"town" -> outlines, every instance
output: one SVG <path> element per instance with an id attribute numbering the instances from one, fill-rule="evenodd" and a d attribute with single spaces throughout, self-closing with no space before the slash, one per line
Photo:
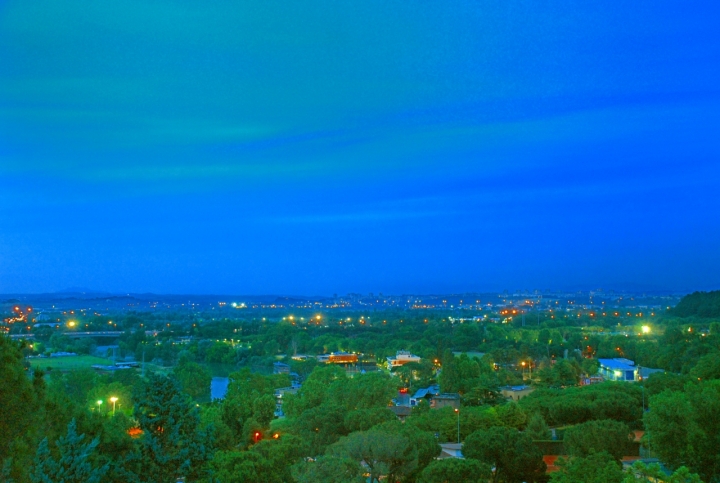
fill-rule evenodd
<path id="1" fill-rule="evenodd" d="M 6 479 L 36 478 L 72 455 L 101 481 L 126 481 L 130 474 L 153 474 L 157 481 L 286 482 L 363 481 L 444 482 L 453 474 L 453 482 L 716 481 L 720 473 L 713 444 L 719 433 L 703 415 L 719 409 L 720 331 L 719 292 L 679 294 L 595 292 L 528 292 L 426 296 L 349 295 L 324 299 L 274 297 L 148 296 L 75 293 L 7 297 L 3 301 L 2 369 L 5 414 L 0 448 Z"/>

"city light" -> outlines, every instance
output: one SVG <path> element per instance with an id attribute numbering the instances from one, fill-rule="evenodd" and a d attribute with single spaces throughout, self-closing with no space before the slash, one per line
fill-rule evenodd
<path id="1" fill-rule="evenodd" d="M 649 326 L 645 325 L 643 325 L 641 331 L 642 329 L 642 333 L 647 334 L 649 334 L 651 330 Z"/>

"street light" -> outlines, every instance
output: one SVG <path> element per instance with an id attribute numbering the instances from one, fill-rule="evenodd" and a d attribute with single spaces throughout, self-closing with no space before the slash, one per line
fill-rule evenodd
<path id="1" fill-rule="evenodd" d="M 457 443 L 460 444 L 460 425 L 459 408 L 458 410 L 457 408 L 453 410 L 457 413 Z"/>
<path id="2" fill-rule="evenodd" d="M 96 403 L 98 407 L 98 412 L 100 412 L 100 408 L 103 402 L 102 400 L 98 400 Z"/>
<path id="3" fill-rule="evenodd" d="M 111 397 L 110 400 L 113 404 L 113 417 L 115 416 L 116 402 L 119 399 L 116 397 Z"/>

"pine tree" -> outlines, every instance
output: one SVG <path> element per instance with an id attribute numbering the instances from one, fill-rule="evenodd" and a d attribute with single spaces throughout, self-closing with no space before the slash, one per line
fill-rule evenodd
<path id="1" fill-rule="evenodd" d="M 529 436 L 534 440 L 549 440 L 552 438 L 552 434 L 546 423 L 544 419 L 540 413 L 535 413 L 530 419 L 527 425 L 526 431 Z"/>
<path id="2" fill-rule="evenodd" d="M 140 443 L 140 452 L 133 457 L 130 462 L 135 464 L 137 481 L 151 483 L 174 483 L 179 477 L 185 477 L 189 481 L 197 480 L 211 454 L 209 437 L 200 424 L 199 412 L 186 393 L 182 392 L 177 382 L 172 379 L 152 374 L 142 393 L 137 399 L 134 414 L 143 433 Z"/>
<path id="3" fill-rule="evenodd" d="M 24 481 L 27 477 L 27 468 L 31 466 L 34 450 L 37 446 L 39 439 L 38 430 L 41 425 L 42 415 L 42 375 L 31 380 L 23 363 L 22 344 L 0 335 L 0 405 L 2 412 L 0 419 L 0 475 L 5 479 L 13 478 L 18 481 Z"/>
<path id="4" fill-rule="evenodd" d="M 37 451 L 34 466 L 31 476 L 31 483 L 100 483 L 108 469 L 108 465 L 97 467 L 92 464 L 91 457 L 99 441 L 97 437 L 87 444 L 83 442 L 85 438 L 84 434 L 78 434 L 76 428 L 76 422 L 74 418 L 68 426 L 67 435 L 58 439 L 57 444 L 59 459 L 55 459 L 51 453 L 47 438 L 42 439 Z"/>

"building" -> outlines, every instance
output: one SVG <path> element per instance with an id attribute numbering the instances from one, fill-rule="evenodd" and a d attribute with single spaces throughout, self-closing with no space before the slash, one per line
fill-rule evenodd
<path id="1" fill-rule="evenodd" d="M 633 382 L 637 380 L 637 367 L 635 367 L 634 362 L 630 360 L 622 358 L 616 358 L 612 359 L 598 359 L 599 365 L 599 372 L 606 380 L 617 381 L 622 381 Z"/>
<path id="2" fill-rule="evenodd" d="M 430 407 L 434 409 L 439 409 L 443 407 L 449 406 L 455 409 L 460 409 L 460 395 L 456 393 L 443 393 L 433 396 L 430 403 Z"/>
<path id="3" fill-rule="evenodd" d="M 616 358 L 612 359 L 598 359 L 599 365 L 599 369 L 598 374 L 602 376 L 605 380 L 633 382 L 646 379 L 652 374 L 660 372 L 665 372 L 661 369 L 657 369 L 637 366 L 636 367 L 634 361 L 623 358 Z"/>
<path id="4" fill-rule="evenodd" d="M 410 406 L 415 406 L 420 403 L 423 399 L 429 401 L 435 396 L 440 395 L 440 389 L 439 385 L 431 385 L 430 387 L 418 389 L 414 395 L 410 399 Z"/>
<path id="5" fill-rule="evenodd" d="M 419 357 L 414 355 L 407 351 L 398 351 L 395 357 L 387 357 L 387 362 L 388 368 L 392 369 L 399 367 L 407 363 L 414 362 L 420 362 L 422 359 Z"/>
<path id="6" fill-rule="evenodd" d="M 441 454 L 436 459 L 440 459 L 455 458 L 464 459 L 462 452 L 463 443 L 440 443 L 441 450 Z"/>
<path id="7" fill-rule="evenodd" d="M 328 363 L 345 364 L 353 364 L 357 363 L 358 359 L 358 355 L 354 353 L 340 352 L 331 353 L 328 358 Z"/>
<path id="8" fill-rule="evenodd" d="M 503 396 L 508 399 L 513 401 L 517 401 L 533 392 L 535 388 L 525 385 L 519 386 L 506 386 L 502 387 L 500 391 Z"/>

